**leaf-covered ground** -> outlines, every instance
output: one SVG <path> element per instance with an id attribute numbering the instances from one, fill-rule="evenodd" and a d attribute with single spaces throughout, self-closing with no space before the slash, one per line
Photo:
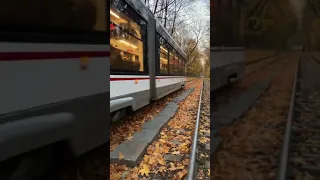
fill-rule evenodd
<path id="1" fill-rule="evenodd" d="M 254 61 L 258 59 L 272 55 L 277 51 L 272 50 L 256 49 L 248 49 L 247 51 L 246 49 L 246 54 L 245 63 Z"/>
<path id="2" fill-rule="evenodd" d="M 292 86 L 297 57 L 294 54 L 286 55 L 286 59 L 274 65 L 272 69 L 270 69 L 270 73 L 276 71 L 277 73 L 270 86 L 270 87 L 248 112 L 242 118 L 231 125 L 221 130 L 221 134 L 223 141 L 223 143 L 216 155 L 214 161 L 215 165 L 212 174 L 212 179 L 219 180 L 267 180 L 275 179 L 279 155 L 281 147 L 285 124 L 289 107 Z"/>
<path id="3" fill-rule="evenodd" d="M 257 62 L 246 66 L 245 75 L 249 75 L 255 73 L 257 69 L 258 70 L 267 66 L 268 66 L 272 65 L 275 61 L 276 62 L 280 60 L 276 60 L 281 57 L 278 55 L 279 56 L 274 56 L 270 58 L 260 61 Z"/>
<path id="4" fill-rule="evenodd" d="M 179 90 L 145 107 L 144 107 L 130 115 L 127 116 L 120 121 L 112 125 L 110 129 L 110 152 L 114 150 L 119 144 L 126 140 L 130 140 L 133 136 L 134 132 L 139 131 L 140 131 L 143 125 L 147 120 L 151 119 L 157 115 L 166 105 L 166 103 L 170 101 L 181 94 L 182 90 Z M 189 82 L 186 84 L 185 89 L 188 88 L 194 84 L 196 80 L 195 81 Z"/>
<path id="5" fill-rule="evenodd" d="M 181 179 L 186 176 L 189 162 L 189 156 L 194 128 L 196 118 L 196 114 L 200 92 L 201 84 L 200 80 L 186 86 L 187 89 L 195 85 L 195 90 L 183 101 L 179 105 L 179 109 L 175 115 L 161 130 L 157 138 L 147 149 L 147 151 L 140 163 L 140 164 L 133 168 L 129 168 L 123 165 L 114 164 L 110 164 L 110 177 L 112 180 L 121 179 L 129 179 L 127 180 L 136 179 Z M 168 156 L 173 155 L 180 159 L 179 161 L 166 160 Z"/>

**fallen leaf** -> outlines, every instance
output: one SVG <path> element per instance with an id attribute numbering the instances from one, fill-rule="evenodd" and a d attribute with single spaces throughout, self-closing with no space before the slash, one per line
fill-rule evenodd
<path id="1" fill-rule="evenodd" d="M 131 173 L 133 174 L 128 174 L 127 177 L 127 179 L 131 179 L 129 180 L 134 179 L 138 179 L 138 173 Z M 128 175 L 129 175 L 129 176 L 128 177 Z"/>
<path id="2" fill-rule="evenodd" d="M 122 160 L 124 157 L 123 153 L 119 152 L 119 160 Z"/>
<path id="3" fill-rule="evenodd" d="M 148 164 L 153 165 L 157 162 L 156 159 L 157 158 L 150 158 L 148 162 Z"/>
<path id="4" fill-rule="evenodd" d="M 162 148 L 162 151 L 165 153 L 169 153 L 169 148 L 165 146 L 165 147 Z"/>
<path id="5" fill-rule="evenodd" d="M 171 153 L 175 155 L 180 155 L 180 152 L 179 151 L 175 151 Z"/>
<path id="6" fill-rule="evenodd" d="M 185 177 L 187 173 L 187 170 L 185 169 L 179 172 L 178 173 L 179 178 L 182 179 L 183 179 L 184 175 Z"/>
<path id="7" fill-rule="evenodd" d="M 185 165 L 189 165 L 189 161 L 191 161 L 189 159 L 185 159 L 181 162 Z"/>
<path id="8" fill-rule="evenodd" d="M 166 167 L 163 166 L 159 168 L 159 172 L 166 172 Z"/>
<path id="9" fill-rule="evenodd" d="M 133 140 L 133 136 L 129 136 L 127 139 L 127 140 L 132 141 Z"/>
<path id="10" fill-rule="evenodd" d="M 149 176 L 149 172 L 150 172 L 148 165 L 144 164 L 143 163 L 143 168 L 139 171 L 142 176 L 144 175 Z"/>
<path id="11" fill-rule="evenodd" d="M 177 166 L 176 168 L 175 165 L 170 163 L 171 165 L 170 169 L 169 167 L 168 170 L 173 171 L 177 170 Z"/>
<path id="12" fill-rule="evenodd" d="M 185 166 L 180 164 L 180 165 L 177 166 L 176 169 L 185 169 Z"/>
<path id="13" fill-rule="evenodd" d="M 159 164 L 164 165 L 166 164 L 164 160 L 165 159 L 159 159 Z"/>

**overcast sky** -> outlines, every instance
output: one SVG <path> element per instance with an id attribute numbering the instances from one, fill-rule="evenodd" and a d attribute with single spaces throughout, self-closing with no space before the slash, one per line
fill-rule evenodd
<path id="1" fill-rule="evenodd" d="M 189 12 L 185 14 L 190 17 L 185 18 L 188 19 L 187 22 L 187 24 L 191 27 L 189 28 L 193 28 L 193 26 L 194 22 L 198 21 L 202 21 L 205 22 L 206 20 L 208 27 L 210 24 L 210 8 L 209 10 L 210 1 L 208 0 L 196 0 L 192 5 L 192 10 L 188 8 L 184 9 L 184 11 Z M 209 37 L 210 36 L 206 37 L 209 38 Z"/>
<path id="2" fill-rule="evenodd" d="M 185 19 L 189 19 L 191 20 L 187 21 L 191 29 L 194 23 L 191 21 L 206 21 L 208 26 L 210 26 L 210 0 L 197 0 L 192 4 L 193 13 L 187 13 L 189 17 Z M 202 40 L 199 43 L 200 47 L 199 48 L 201 49 L 208 46 L 209 48 L 210 44 L 210 33 L 209 30 L 207 36 L 204 36 Z M 204 61 L 203 59 L 199 60 L 201 61 L 202 65 L 204 65 Z M 190 12 L 190 9 L 185 9 L 185 11 Z"/>

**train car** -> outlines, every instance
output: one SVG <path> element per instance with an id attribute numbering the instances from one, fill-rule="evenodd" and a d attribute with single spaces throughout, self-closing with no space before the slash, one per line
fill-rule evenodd
<path id="1" fill-rule="evenodd" d="M 210 61 L 211 85 L 210 87 L 212 91 L 238 80 L 242 78 L 244 74 L 244 69 L 245 67 L 244 62 L 245 54 L 242 33 L 243 35 L 242 18 L 242 14 L 241 1 L 237 0 L 227 0 L 223 1 L 215 0 L 211 0 L 211 15 L 210 54 Z"/>
<path id="2" fill-rule="evenodd" d="M 185 65 L 186 55 L 177 44 L 165 29 L 156 19 L 149 9 L 145 5 L 142 1 L 130 0 L 111 0 L 110 21 L 110 50 L 111 54 L 110 61 L 111 70 L 110 81 L 110 112 L 113 122 L 123 117 L 129 112 L 135 111 L 142 107 L 148 105 L 151 101 L 159 99 L 183 87 L 186 81 L 185 70 Z"/>
<path id="3" fill-rule="evenodd" d="M 72 1 L 68 0 L 34 0 L 30 1 L 18 0 L 2 0 L 0 4 L 0 75 L 0 179 L 30 180 L 44 173 L 57 158 L 56 153 L 62 149 L 69 150 L 74 156 L 78 156 L 109 141 L 108 130 L 110 116 L 108 112 L 110 92 L 109 83 L 109 30 L 108 26 L 109 16 L 109 1 L 97 0 Z"/>

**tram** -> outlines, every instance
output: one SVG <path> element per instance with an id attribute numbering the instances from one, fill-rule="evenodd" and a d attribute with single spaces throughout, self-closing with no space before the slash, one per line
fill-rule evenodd
<path id="1" fill-rule="evenodd" d="M 109 30 L 108 26 L 110 2 L 102 0 L 84 0 L 80 1 L 64 0 L 34 0 L 30 1 L 18 0 L 2 0 L 0 4 L 0 80 L 1 84 L 0 93 L 0 179 L 10 179 L 21 180 L 32 179 L 46 171 L 57 158 L 57 149 L 68 149 L 74 156 L 78 156 L 109 141 L 108 130 L 110 115 L 108 111 L 110 94 L 109 81 Z"/>
<path id="2" fill-rule="evenodd" d="M 228 0 L 221 2 L 222 1 L 211 0 L 210 8 L 211 8 L 211 21 L 210 50 L 210 67 L 211 81 L 210 90 L 212 91 L 231 83 L 240 79 L 243 77 L 245 65 L 244 66 L 245 55 L 245 51 L 243 42 L 242 37 L 242 15 L 241 0 Z M 227 18 L 220 18 L 222 17 L 229 17 Z"/>
<path id="3" fill-rule="evenodd" d="M 142 1 L 130 0 L 111 0 L 110 19 L 110 111 L 112 121 L 115 121 L 123 117 L 129 112 L 135 111 L 142 107 L 148 105 L 151 101 L 159 99 L 183 87 L 186 81 L 185 68 L 186 55 L 165 29 L 157 20 L 149 9 L 145 5 Z"/>

